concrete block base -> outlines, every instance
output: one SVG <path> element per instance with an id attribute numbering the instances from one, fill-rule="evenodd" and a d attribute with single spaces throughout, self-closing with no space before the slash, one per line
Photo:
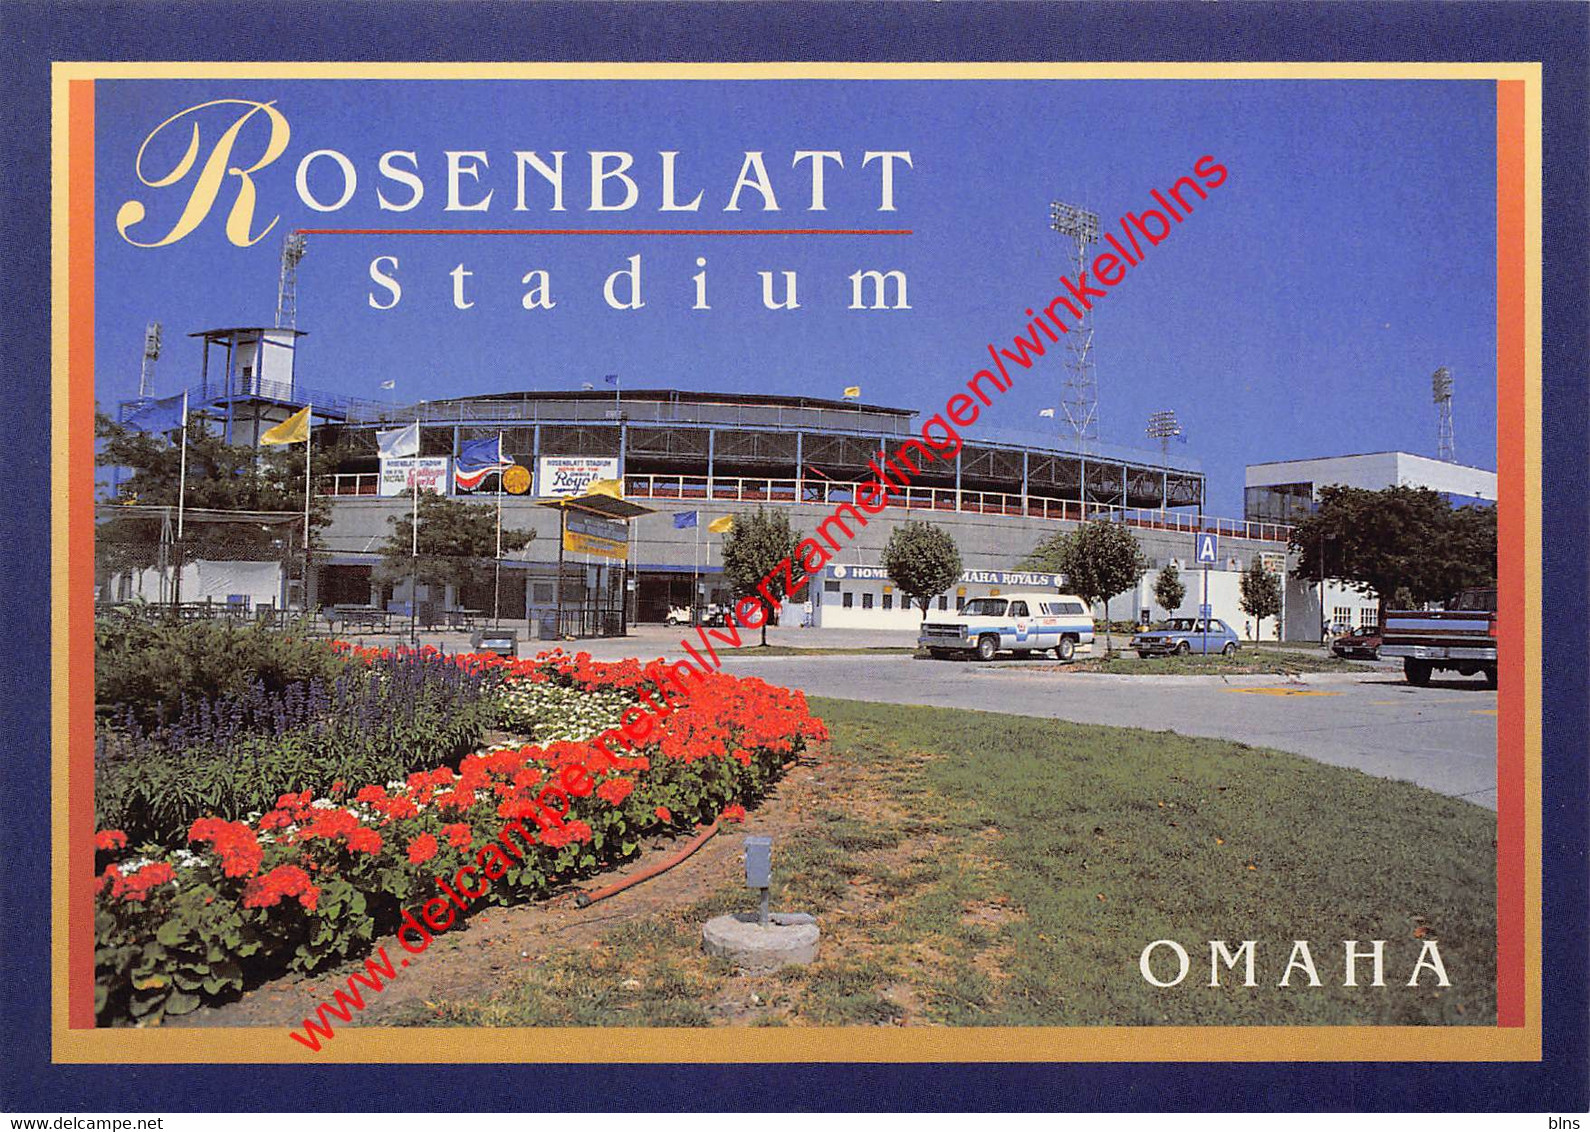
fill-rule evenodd
<path id="1" fill-rule="evenodd" d="M 802 913 L 772 913 L 767 927 L 761 926 L 756 912 L 715 917 L 702 926 L 703 947 L 708 953 L 726 958 L 751 973 L 768 973 L 789 965 L 802 965 L 812 963 L 817 957 L 820 933 L 814 916 Z"/>

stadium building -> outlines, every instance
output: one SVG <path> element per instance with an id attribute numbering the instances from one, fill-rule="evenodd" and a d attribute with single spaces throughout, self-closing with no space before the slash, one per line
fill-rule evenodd
<path id="1" fill-rule="evenodd" d="M 331 504 L 331 522 L 318 535 L 307 595 L 310 606 L 390 608 L 409 599 L 406 582 L 384 582 L 376 569 L 380 546 L 411 505 L 402 497 L 411 478 L 456 498 L 501 505 L 503 527 L 537 534 L 527 548 L 505 558 L 500 578 L 442 593 L 416 592 L 420 604 L 543 623 L 561 607 L 568 635 L 618 631 L 623 623 L 663 621 L 673 610 L 724 602 L 721 520 L 764 507 L 787 509 L 793 528 L 808 533 L 875 474 L 869 463 L 922 431 L 915 409 L 800 396 L 618 388 L 480 394 L 395 407 L 308 388 L 296 376 L 304 332 L 254 328 L 203 330 L 206 360 L 191 403 L 207 406 L 234 443 L 248 443 L 307 403 L 313 406 L 315 444 L 336 444 L 349 455 L 316 488 Z M 930 519 L 955 538 L 967 572 L 936 604 L 946 610 L 971 597 L 1023 588 L 1059 589 L 1064 579 L 1022 571 L 1022 562 L 1042 539 L 1098 516 L 1126 523 L 1137 533 L 1152 567 L 1136 589 L 1111 602 L 1115 619 L 1197 613 L 1202 581 L 1194 560 L 1194 531 L 1218 534 L 1218 558 L 1209 574 L 1213 612 L 1242 630 L 1237 576 L 1256 558 L 1284 572 L 1288 529 L 1283 523 L 1204 515 L 1204 474 L 1196 459 L 1093 442 L 1082 448 L 1049 434 L 968 430 L 911 478 L 910 485 L 833 557 L 822 578 L 782 613 L 786 624 L 908 630 L 921 619 L 881 570 L 881 552 L 894 522 Z M 619 480 L 624 500 L 646 510 L 627 523 L 624 559 L 567 551 L 556 503 L 599 480 Z M 1154 608 L 1152 592 L 1158 569 L 1173 561 L 1183 572 L 1188 596 L 1178 611 Z M 420 453 L 413 457 L 381 457 L 377 433 L 417 423 Z M 481 442 L 497 456 L 500 466 L 481 472 Z M 297 605 L 299 587 L 284 583 L 280 592 Z"/>

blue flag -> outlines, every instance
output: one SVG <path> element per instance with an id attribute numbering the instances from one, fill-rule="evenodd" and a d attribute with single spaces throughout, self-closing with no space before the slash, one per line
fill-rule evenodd
<path id="1" fill-rule="evenodd" d="M 687 529 L 696 527 L 698 522 L 698 511 L 676 513 L 673 517 L 674 529 Z"/>
<path id="2" fill-rule="evenodd" d="M 128 413 L 122 423 L 127 427 L 138 431 L 164 433 L 183 428 L 186 394 L 178 394 L 167 398 L 147 401 Z"/>
<path id="3" fill-rule="evenodd" d="M 605 376 L 604 380 L 606 384 L 617 386 L 619 381 L 618 375 L 610 374 Z"/>

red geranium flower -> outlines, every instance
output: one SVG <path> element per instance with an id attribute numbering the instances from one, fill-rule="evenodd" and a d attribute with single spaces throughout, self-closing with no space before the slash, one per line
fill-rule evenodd
<path id="1" fill-rule="evenodd" d="M 441 831 L 448 839 L 450 845 L 455 848 L 466 848 L 471 844 L 473 837 L 472 830 L 466 822 L 442 826 Z"/>
<path id="2" fill-rule="evenodd" d="M 659 806 L 654 811 L 655 817 L 664 822 L 669 822 L 673 821 L 671 812 L 667 807 Z"/>
<path id="3" fill-rule="evenodd" d="M 423 863 L 431 859 L 437 854 L 439 847 L 435 837 L 429 833 L 423 833 L 408 845 L 408 861 L 416 864 Z"/>
<path id="4" fill-rule="evenodd" d="M 735 822 L 743 822 L 746 816 L 746 812 L 743 806 L 737 803 L 724 808 L 720 815 L 720 819 Z"/>
<path id="5" fill-rule="evenodd" d="M 361 827 L 350 832 L 347 838 L 347 845 L 350 851 L 374 854 L 380 852 L 383 844 L 383 839 L 377 831 L 365 827 Z"/>
<path id="6" fill-rule="evenodd" d="M 98 850 L 109 850 L 121 848 L 125 848 L 127 841 L 126 835 L 122 830 L 108 829 L 97 832 L 95 836 L 95 845 Z"/>

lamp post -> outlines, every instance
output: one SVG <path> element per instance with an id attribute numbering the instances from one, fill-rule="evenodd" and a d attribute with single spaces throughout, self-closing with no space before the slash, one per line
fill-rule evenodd
<path id="1" fill-rule="evenodd" d="M 1325 549 L 1328 542 L 1334 542 L 1337 537 L 1333 534 L 1326 533 L 1322 529 L 1320 533 L 1318 570 L 1319 600 L 1321 623 L 1321 639 L 1322 647 L 1328 647 L 1327 630 L 1329 623 L 1326 612 L 1325 597 Z"/>

